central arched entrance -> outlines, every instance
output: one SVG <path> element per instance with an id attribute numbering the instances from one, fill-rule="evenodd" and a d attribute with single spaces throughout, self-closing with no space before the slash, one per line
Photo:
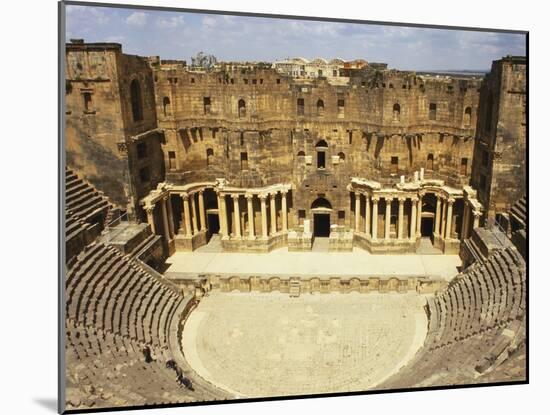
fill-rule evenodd
<path id="1" fill-rule="evenodd" d="M 330 237 L 330 219 L 332 208 L 330 202 L 326 199 L 322 197 L 318 197 L 311 205 L 311 209 L 313 216 L 313 237 Z"/>
<path id="2" fill-rule="evenodd" d="M 420 226 L 421 236 L 424 238 L 428 238 L 432 241 L 434 230 L 435 221 L 436 205 L 437 200 L 435 194 L 431 193 L 427 193 L 423 198 L 422 211 L 421 222 Z"/>

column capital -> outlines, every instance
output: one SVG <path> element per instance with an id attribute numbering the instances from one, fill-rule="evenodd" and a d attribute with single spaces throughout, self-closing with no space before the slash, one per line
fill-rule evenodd
<path id="1" fill-rule="evenodd" d="M 422 190 L 418 191 L 418 197 L 421 198 L 424 196 L 425 196 L 426 192 L 425 190 Z"/>
<path id="2" fill-rule="evenodd" d="M 379 202 L 379 201 L 381 197 L 378 195 L 372 195 L 372 201 L 376 203 Z"/>
<path id="3" fill-rule="evenodd" d="M 411 196 L 410 198 L 412 202 L 418 202 L 419 198 L 420 197 L 415 196 Z"/>
<path id="4" fill-rule="evenodd" d="M 234 200 L 238 200 L 238 199 L 240 196 L 240 194 L 230 194 L 231 198 Z"/>
<path id="5" fill-rule="evenodd" d="M 198 194 L 201 195 L 203 194 L 205 189 L 201 189 L 196 192 L 200 193 Z"/>
<path id="6" fill-rule="evenodd" d="M 449 198 L 448 198 L 447 202 L 452 205 L 455 201 L 455 199 L 451 197 Z"/>
<path id="7" fill-rule="evenodd" d="M 181 198 L 185 201 L 189 199 L 189 194 L 187 193 L 181 193 L 179 194 Z"/>
<path id="8" fill-rule="evenodd" d="M 248 200 L 249 200 L 253 199 L 254 195 L 255 194 L 248 194 L 248 193 L 243 196 Z"/>
<path id="9" fill-rule="evenodd" d="M 478 211 L 472 211 L 472 215 L 473 213 L 474 217 L 479 218 L 482 216 L 482 212 Z"/>
<path id="10" fill-rule="evenodd" d="M 397 198 L 399 202 L 399 204 L 403 204 L 406 200 L 407 199 L 406 196 L 399 195 L 401 196 L 397 196 L 399 197 Z"/>
<path id="11" fill-rule="evenodd" d="M 386 202 L 390 201 L 391 202 L 395 197 L 396 196 L 392 194 L 390 195 L 384 195 L 384 198 Z"/>
<path id="12" fill-rule="evenodd" d="M 265 201 L 266 200 L 268 195 L 264 193 L 260 193 L 259 195 L 258 193 L 258 197 L 263 201 Z"/>
<path id="13" fill-rule="evenodd" d="M 154 203 L 153 205 L 149 205 L 144 207 L 145 210 L 147 214 L 152 214 L 154 210 L 155 206 Z"/>
<path id="14" fill-rule="evenodd" d="M 164 202 L 168 201 L 169 197 L 169 195 L 163 195 L 162 199 Z"/>

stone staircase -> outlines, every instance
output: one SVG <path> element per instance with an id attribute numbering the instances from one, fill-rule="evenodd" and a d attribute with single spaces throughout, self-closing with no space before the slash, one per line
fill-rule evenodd
<path id="1" fill-rule="evenodd" d="M 329 252 L 329 238 L 327 237 L 315 237 L 313 243 L 311 251 L 314 252 Z"/>
<path id="2" fill-rule="evenodd" d="M 216 234 L 212 235 L 208 243 L 196 249 L 196 252 L 207 253 L 218 253 L 223 252 L 223 250 L 221 242 L 221 237 L 219 234 Z"/>
<path id="3" fill-rule="evenodd" d="M 299 279 L 295 278 L 291 278 L 289 282 L 289 296 L 292 298 L 297 298 L 300 296 L 301 288 L 301 284 Z"/>
<path id="4" fill-rule="evenodd" d="M 443 252 L 439 249 L 435 248 L 432 244 L 430 238 L 425 237 L 421 237 L 420 243 L 416 251 L 416 254 L 427 255 L 432 255 L 442 254 Z"/>

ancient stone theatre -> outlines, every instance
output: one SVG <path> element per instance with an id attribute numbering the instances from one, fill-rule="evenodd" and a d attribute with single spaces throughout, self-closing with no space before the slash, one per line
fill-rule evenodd
<path id="1" fill-rule="evenodd" d="M 65 74 L 66 230 L 66 401 L 71 409 L 153 404 L 463 384 L 521 381 L 525 379 L 525 320 L 527 217 L 526 186 L 526 58 L 509 55 L 493 62 L 488 74 L 443 74 L 402 71 L 376 62 L 294 58 L 275 62 L 218 62 L 207 67 L 180 61 L 130 55 L 118 43 L 88 43 L 76 38 L 66 45 Z"/>

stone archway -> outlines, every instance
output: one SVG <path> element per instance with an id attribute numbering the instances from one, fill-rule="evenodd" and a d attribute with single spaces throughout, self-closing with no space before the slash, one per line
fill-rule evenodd
<path id="1" fill-rule="evenodd" d="M 422 204 L 422 211 L 420 227 L 421 236 L 424 238 L 429 238 L 433 241 L 433 236 L 435 224 L 435 218 L 437 199 L 434 193 L 428 193 L 423 197 Z"/>
<path id="2" fill-rule="evenodd" d="M 313 217 L 313 237 L 330 237 L 330 231 L 331 217 L 332 207 L 330 203 L 326 198 L 322 197 L 318 197 L 311 205 L 311 209 Z"/>

